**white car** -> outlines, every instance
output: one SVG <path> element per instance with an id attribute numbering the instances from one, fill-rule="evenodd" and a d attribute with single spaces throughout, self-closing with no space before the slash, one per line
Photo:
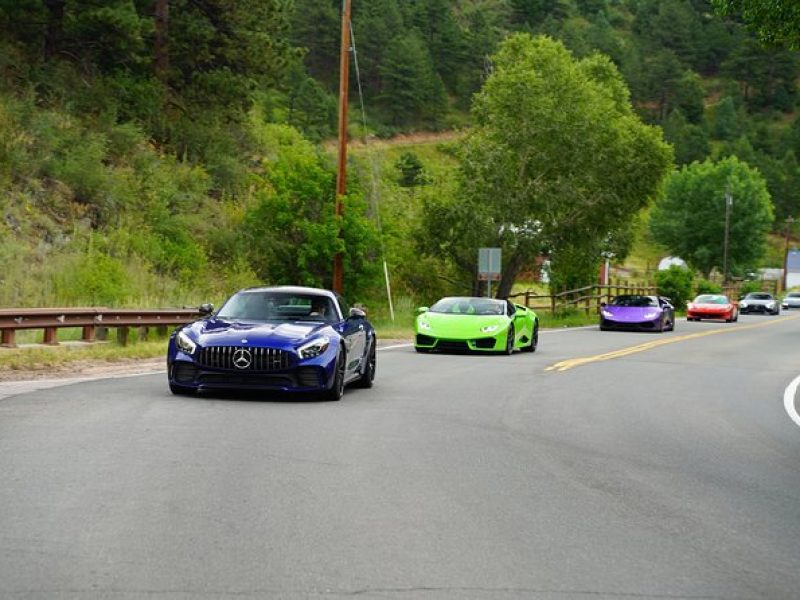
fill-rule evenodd
<path id="1" fill-rule="evenodd" d="M 764 292 L 750 292 L 739 302 L 739 308 L 740 314 L 754 313 L 758 312 L 764 314 L 778 315 L 780 311 L 780 307 L 777 301 L 772 294 Z"/>
<path id="2" fill-rule="evenodd" d="M 789 292 L 783 299 L 781 303 L 781 307 L 785 309 L 796 308 L 800 308 L 800 292 Z"/>

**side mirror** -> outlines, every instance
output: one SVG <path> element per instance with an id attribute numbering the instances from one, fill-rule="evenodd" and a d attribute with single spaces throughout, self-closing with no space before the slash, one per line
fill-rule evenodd
<path id="1" fill-rule="evenodd" d="M 428 311 L 429 309 L 429 307 L 425 306 L 423 307 L 418 307 L 417 312 L 419 314 L 421 314 Z"/>
<path id="2" fill-rule="evenodd" d="M 348 318 L 362 319 L 366 317 L 366 312 L 362 309 L 354 307 L 350 309 Z"/>
<path id="3" fill-rule="evenodd" d="M 601 302 L 600 305 L 601 308 L 605 308 L 607 306 L 606 302 Z"/>
<path id="4" fill-rule="evenodd" d="M 198 308 L 198 312 L 203 316 L 209 316 L 214 312 L 214 308 L 213 304 L 208 303 L 204 303 Z"/>

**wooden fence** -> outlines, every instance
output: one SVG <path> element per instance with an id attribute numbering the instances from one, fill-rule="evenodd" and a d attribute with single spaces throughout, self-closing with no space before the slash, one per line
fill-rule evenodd
<path id="1" fill-rule="evenodd" d="M 510 295 L 508 299 L 538 311 L 548 311 L 555 314 L 572 310 L 583 310 L 588 314 L 598 313 L 601 302 L 609 302 L 613 297 L 623 294 L 634 294 L 653 295 L 657 294 L 655 286 L 643 284 L 624 284 L 618 283 L 606 285 L 597 284 L 550 295 L 538 295 L 529 290 L 525 292 Z"/>

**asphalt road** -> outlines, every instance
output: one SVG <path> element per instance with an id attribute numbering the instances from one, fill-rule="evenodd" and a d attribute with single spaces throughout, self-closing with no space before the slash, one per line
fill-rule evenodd
<path id="1" fill-rule="evenodd" d="M 349 389 L 339 403 L 232 396 L 173 397 L 162 374 L 87 382 L 0 399 L 0 598 L 533 598 L 537 599 L 672 598 L 800 598 L 800 429 L 784 408 L 784 390 L 800 372 L 800 313 L 783 317 L 743 317 L 738 324 L 679 322 L 674 334 L 601 333 L 597 328 L 543 332 L 537 353 L 506 356 L 421 355 L 406 347 L 379 351 L 377 383 L 372 390 Z"/>

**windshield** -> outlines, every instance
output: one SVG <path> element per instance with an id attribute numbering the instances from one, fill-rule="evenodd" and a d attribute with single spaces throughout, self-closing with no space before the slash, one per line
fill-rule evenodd
<path id="1" fill-rule="evenodd" d="M 628 295 L 621 295 L 613 299 L 610 304 L 613 306 L 632 307 L 659 307 L 656 298 L 650 296 Z"/>
<path id="2" fill-rule="evenodd" d="M 729 304 L 727 297 L 722 295 L 699 295 L 694 301 L 695 303 L 702 304 Z"/>
<path id="3" fill-rule="evenodd" d="M 224 319 L 248 321 L 293 322 L 297 321 L 336 322 L 338 318 L 332 299 L 326 296 L 298 293 L 292 293 L 268 291 L 244 291 L 236 294 L 229 299 L 220 310 L 216 317 Z"/>
<path id="4" fill-rule="evenodd" d="M 440 300 L 433 305 L 429 310 L 436 313 L 455 314 L 492 315 L 501 315 L 505 314 L 506 301 L 487 298 L 455 297 L 448 297 Z"/>
<path id="5" fill-rule="evenodd" d="M 772 296 L 767 293 L 750 293 L 746 295 L 746 299 L 753 300 L 771 300 Z"/>

